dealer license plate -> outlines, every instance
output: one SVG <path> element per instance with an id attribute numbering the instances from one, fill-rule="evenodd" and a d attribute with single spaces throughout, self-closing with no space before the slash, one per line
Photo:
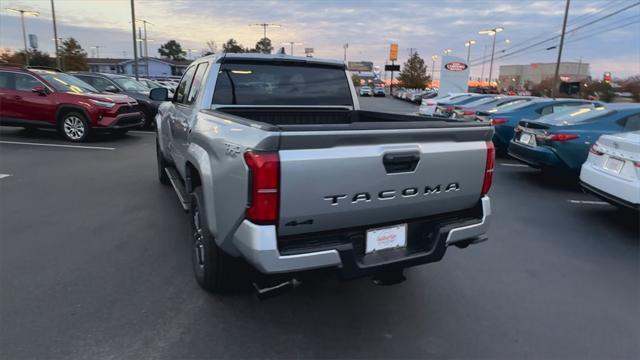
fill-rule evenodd
<path id="1" fill-rule="evenodd" d="M 406 246 L 407 224 L 400 224 L 392 226 L 381 228 L 367 230 L 366 235 L 366 253 L 370 253 L 376 251 L 386 249 L 404 247 Z"/>

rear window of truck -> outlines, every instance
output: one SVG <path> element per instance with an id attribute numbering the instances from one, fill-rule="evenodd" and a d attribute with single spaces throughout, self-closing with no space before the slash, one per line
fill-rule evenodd
<path id="1" fill-rule="evenodd" d="M 344 69 L 306 64 L 288 64 L 226 63 L 221 65 L 214 92 L 213 104 L 220 105 L 278 105 L 349 106 L 353 105 L 349 84 Z"/>

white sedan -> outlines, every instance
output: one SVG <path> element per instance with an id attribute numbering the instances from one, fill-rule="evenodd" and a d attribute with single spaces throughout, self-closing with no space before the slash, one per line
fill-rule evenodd
<path id="1" fill-rule="evenodd" d="M 640 210 L 640 130 L 612 135 L 602 135 L 592 147 L 587 160 L 582 166 L 580 176 L 580 184 L 587 191 L 611 203 Z"/>

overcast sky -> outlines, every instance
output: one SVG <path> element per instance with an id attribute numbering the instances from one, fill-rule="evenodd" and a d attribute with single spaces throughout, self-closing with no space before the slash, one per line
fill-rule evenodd
<path id="1" fill-rule="evenodd" d="M 148 27 L 150 53 L 157 57 L 157 46 L 170 39 L 175 39 L 186 49 L 195 49 L 194 58 L 210 40 L 221 43 L 232 37 L 245 46 L 253 46 L 262 36 L 262 28 L 248 26 L 252 23 L 279 23 L 284 27 L 269 29 L 267 36 L 278 46 L 287 41 L 302 42 L 294 51 L 300 55 L 305 47 L 313 47 L 317 57 L 342 59 L 343 43 L 349 43 L 348 60 L 368 60 L 383 66 L 390 42 L 398 42 L 400 61 L 404 61 L 413 47 L 426 59 L 434 54 L 441 55 L 444 48 L 452 48 L 454 54 L 466 58 L 465 40 L 478 40 L 471 53 L 471 60 L 481 58 L 486 44 L 490 55 L 490 37 L 476 34 L 479 30 L 501 26 L 506 30 L 497 36 L 496 57 L 496 64 L 525 64 L 556 61 L 557 49 L 544 50 L 558 44 L 558 40 L 552 40 L 511 56 L 506 55 L 559 34 L 565 1 L 528 1 L 524 0 L 480 1 L 449 0 L 445 1 L 348 1 L 246 1 L 242 0 L 208 1 L 201 0 L 181 1 L 136 0 L 136 15 L 155 24 Z M 601 79 L 603 71 L 611 71 L 616 78 L 640 74 L 640 6 L 636 6 L 590 25 L 588 23 L 638 2 L 638 0 L 572 0 L 567 30 L 583 27 L 567 34 L 563 60 L 590 63 L 592 76 Z M 100 57 L 133 57 L 129 0 L 55 0 L 59 37 L 75 37 L 91 55 L 90 46 L 100 45 Z M 10 7 L 40 11 L 40 17 L 26 17 L 27 32 L 38 35 L 41 50 L 53 52 L 50 0 L 0 0 L 0 48 L 22 48 L 22 39 L 19 16 L 5 10 Z M 472 66 L 472 77 L 480 76 L 481 65 Z M 504 39 L 511 39 L 511 44 L 504 44 Z"/>

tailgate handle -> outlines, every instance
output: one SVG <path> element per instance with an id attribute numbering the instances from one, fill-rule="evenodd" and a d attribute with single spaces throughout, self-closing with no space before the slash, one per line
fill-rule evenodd
<path id="1" fill-rule="evenodd" d="M 393 173 L 412 172 L 415 170 L 420 159 L 420 153 L 396 153 L 394 154 L 385 154 L 383 157 L 383 162 L 385 169 L 387 173 Z"/>

